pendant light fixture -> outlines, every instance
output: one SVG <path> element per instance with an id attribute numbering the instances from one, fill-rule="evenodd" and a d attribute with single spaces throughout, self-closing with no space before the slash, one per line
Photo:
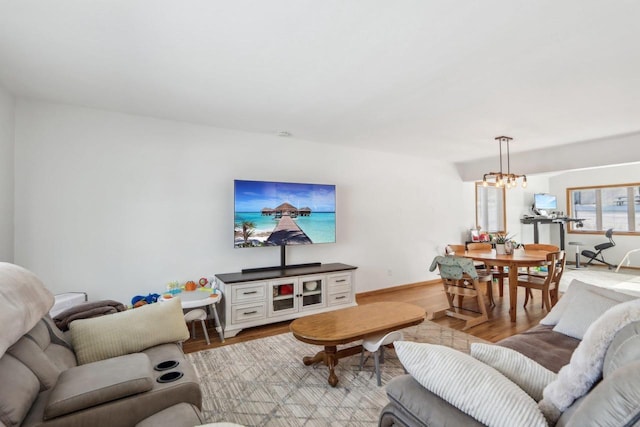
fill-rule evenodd
<path id="1" fill-rule="evenodd" d="M 490 172 L 483 175 L 483 186 L 488 186 L 488 179 L 494 180 L 496 187 L 504 187 L 508 189 L 517 186 L 517 178 L 522 178 L 522 186 L 524 189 L 527 185 L 527 180 L 526 175 L 518 175 L 510 172 L 510 163 L 509 144 L 512 139 L 511 137 L 501 136 L 494 138 L 499 142 L 500 164 L 500 172 Z M 507 165 L 506 174 L 503 170 L 503 152 L 502 150 L 503 142 L 506 146 L 506 167 Z"/>

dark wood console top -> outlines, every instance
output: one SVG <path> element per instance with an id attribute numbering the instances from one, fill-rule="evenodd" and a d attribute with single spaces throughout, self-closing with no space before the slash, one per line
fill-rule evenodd
<path id="1" fill-rule="evenodd" d="M 239 272 L 233 273 L 217 274 L 214 276 L 226 284 L 250 281 L 264 280 L 295 276 L 307 275 L 343 271 L 354 270 L 358 267 L 339 263 L 331 263 L 329 264 L 322 264 L 318 266 L 302 267 L 297 267 L 282 269 L 245 273 Z"/>

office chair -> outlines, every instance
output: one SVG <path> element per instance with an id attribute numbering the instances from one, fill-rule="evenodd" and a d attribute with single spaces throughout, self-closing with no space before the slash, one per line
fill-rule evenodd
<path id="1" fill-rule="evenodd" d="M 589 259 L 586 265 L 590 265 L 593 261 L 597 261 L 604 264 L 608 266 L 609 270 L 617 266 L 606 262 L 602 253 L 605 250 L 615 246 L 615 243 L 612 238 L 613 233 L 613 229 L 609 229 L 605 232 L 605 236 L 610 240 L 607 242 L 603 243 L 593 246 L 596 252 L 589 250 L 582 250 L 581 255 Z"/>

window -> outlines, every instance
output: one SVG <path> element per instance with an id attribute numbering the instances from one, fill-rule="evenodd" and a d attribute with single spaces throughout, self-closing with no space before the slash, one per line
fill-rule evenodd
<path id="1" fill-rule="evenodd" d="M 493 233 L 506 233 L 505 187 L 497 187 L 492 182 L 485 187 L 482 182 L 476 182 L 476 226 L 480 228 L 482 232 Z"/>
<path id="2" fill-rule="evenodd" d="M 569 205 L 569 216 L 584 219 L 582 228 L 576 228 L 577 223 L 570 223 L 569 232 L 601 233 L 612 227 L 617 234 L 640 234 L 640 184 L 626 184 L 606 186 L 567 188 L 567 198 Z"/>

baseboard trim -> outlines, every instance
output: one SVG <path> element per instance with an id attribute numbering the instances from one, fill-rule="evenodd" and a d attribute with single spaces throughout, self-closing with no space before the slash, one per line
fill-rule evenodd
<path id="1" fill-rule="evenodd" d="M 368 296 L 383 294 L 411 288 L 427 286 L 441 283 L 441 279 L 436 279 L 434 280 L 419 282 L 396 286 L 359 293 L 355 294 L 356 298 L 361 297 L 370 297 Z"/>

